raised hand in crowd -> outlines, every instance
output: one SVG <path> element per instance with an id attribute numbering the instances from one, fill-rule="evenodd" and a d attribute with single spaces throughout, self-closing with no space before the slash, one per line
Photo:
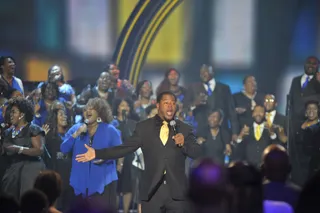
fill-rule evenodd
<path id="1" fill-rule="evenodd" d="M 237 113 L 238 114 L 242 114 L 247 111 L 246 110 L 245 108 L 237 107 L 239 108 L 235 108 L 235 109 Z"/>
<path id="2" fill-rule="evenodd" d="M 224 154 L 230 156 L 232 153 L 232 149 L 230 144 L 226 144 L 225 150 Z"/>
<path id="3" fill-rule="evenodd" d="M 194 102 L 194 106 L 196 106 L 203 105 L 207 103 L 207 100 L 208 96 L 206 94 L 202 93 L 200 93 L 199 96 L 196 97 Z"/>
<path id="4" fill-rule="evenodd" d="M 200 145 L 204 143 L 206 140 L 206 139 L 202 137 L 198 137 L 197 139 L 197 143 Z"/>
<path id="5" fill-rule="evenodd" d="M 64 102 L 67 109 L 71 110 L 73 107 L 73 103 L 70 101 L 66 101 Z"/>
<path id="6" fill-rule="evenodd" d="M 246 136 L 249 135 L 250 131 L 250 128 L 246 125 L 245 124 L 241 131 L 238 137 L 238 138 L 242 139 Z"/>
<path id="7" fill-rule="evenodd" d="M 141 102 L 142 101 L 138 100 L 134 102 L 134 109 L 136 109 L 140 107 L 141 107 Z"/>
<path id="8" fill-rule="evenodd" d="M 43 126 L 42 124 L 42 128 L 44 131 L 46 136 L 50 130 L 50 128 L 48 124 L 44 124 Z"/>
<path id="9" fill-rule="evenodd" d="M 288 140 L 288 138 L 285 132 L 283 127 L 279 126 L 278 129 L 278 136 L 281 142 L 286 143 Z"/>
<path id="10" fill-rule="evenodd" d="M 270 136 L 275 134 L 275 129 L 274 125 L 269 125 L 269 123 L 267 122 L 265 122 L 265 127 L 268 131 Z"/>

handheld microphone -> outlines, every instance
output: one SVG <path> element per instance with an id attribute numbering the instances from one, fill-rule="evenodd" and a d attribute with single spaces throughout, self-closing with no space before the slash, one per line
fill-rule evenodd
<path id="1" fill-rule="evenodd" d="M 89 120 L 87 119 L 84 120 L 84 126 L 85 124 L 87 128 L 88 124 Z M 81 132 L 81 134 L 79 135 L 84 136 L 87 134 L 87 129 L 85 132 Z"/>
<path id="2" fill-rule="evenodd" d="M 172 128 L 174 132 L 174 136 L 175 135 L 178 133 L 177 130 L 176 125 L 176 121 L 175 120 L 171 120 L 169 124 Z M 179 143 L 178 147 L 182 147 L 181 143 L 180 145 Z"/>
<path id="3" fill-rule="evenodd" d="M 174 136 L 175 135 L 177 134 L 176 125 L 176 121 L 175 120 L 171 120 L 170 123 L 169 123 L 172 128 L 174 132 Z"/>

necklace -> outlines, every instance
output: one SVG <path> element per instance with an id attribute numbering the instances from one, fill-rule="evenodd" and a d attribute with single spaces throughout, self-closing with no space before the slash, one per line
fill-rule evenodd
<path id="1" fill-rule="evenodd" d="M 218 133 L 219 133 L 219 129 L 217 130 L 215 131 L 217 132 L 212 132 L 212 139 L 215 140 L 216 140 Z"/>
<path id="2" fill-rule="evenodd" d="M 19 136 L 19 134 L 25 126 L 26 125 L 21 126 L 17 131 L 15 126 L 14 125 L 12 132 L 12 138 L 15 138 L 18 134 Z"/>
<path id="3" fill-rule="evenodd" d="M 109 94 L 107 90 L 107 92 L 99 90 L 98 86 L 96 89 L 98 93 L 98 95 L 101 97 L 99 98 L 106 99 L 108 98 L 108 94 Z"/>

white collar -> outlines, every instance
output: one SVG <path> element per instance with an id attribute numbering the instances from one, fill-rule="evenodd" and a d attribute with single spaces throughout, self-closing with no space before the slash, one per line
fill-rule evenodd
<path id="1" fill-rule="evenodd" d="M 216 83 L 215 79 L 213 77 L 212 79 L 207 82 L 209 83 L 203 83 L 204 85 L 208 85 L 209 84 L 211 86 L 215 85 Z"/>
<path id="2" fill-rule="evenodd" d="M 309 78 L 310 81 L 313 77 L 313 75 L 308 75 L 304 73 L 302 76 L 302 79 L 306 79 Z"/>
<path id="3" fill-rule="evenodd" d="M 272 116 L 275 116 L 276 112 L 276 110 L 274 110 L 270 112 L 266 112 L 266 115 L 269 114 Z"/>
<path id="4" fill-rule="evenodd" d="M 255 121 L 253 125 L 255 129 L 256 128 L 259 126 L 260 128 L 264 128 L 264 123 L 259 124 L 258 125 Z"/>
<path id="5" fill-rule="evenodd" d="M 214 91 L 216 84 L 216 82 L 214 78 L 211 79 L 211 80 L 206 83 L 203 82 L 204 87 L 207 91 L 208 89 L 208 85 L 209 85 L 211 90 Z"/>

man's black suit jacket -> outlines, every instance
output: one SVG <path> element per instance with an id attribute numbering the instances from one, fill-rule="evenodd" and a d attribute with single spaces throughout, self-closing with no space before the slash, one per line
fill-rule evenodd
<path id="1" fill-rule="evenodd" d="M 187 156 L 194 159 L 200 156 L 202 151 L 200 145 L 197 144 L 195 137 L 190 126 L 178 120 L 176 120 L 178 132 L 184 134 L 185 142 L 183 147 L 176 146 L 172 138 L 174 134 L 172 127 L 169 132 L 169 138 L 165 146 L 162 144 L 159 135 L 163 120 L 157 115 L 154 117 L 138 123 L 132 136 L 121 145 L 107 149 L 96 150 L 96 159 L 114 159 L 125 156 L 127 154 L 141 147 L 144 157 L 145 165 L 145 169 L 142 175 L 140 188 L 141 200 L 147 201 L 151 199 L 164 175 L 164 171 L 166 171 L 166 181 L 169 186 L 172 199 L 179 200 L 185 200 L 185 198 L 187 187 L 187 179 L 185 173 L 185 161 Z"/>
<path id="2" fill-rule="evenodd" d="M 291 85 L 289 94 L 290 96 L 291 109 L 293 122 L 299 122 L 294 126 L 298 128 L 299 128 L 305 119 L 305 106 L 306 101 L 310 100 L 315 99 L 319 101 L 319 97 L 315 97 L 320 94 L 320 84 L 317 80 L 315 75 L 311 80 L 306 87 L 306 88 L 302 89 L 301 85 L 301 81 L 302 75 L 293 78 Z"/>
<path id="3" fill-rule="evenodd" d="M 208 119 L 207 121 L 209 111 L 213 109 L 220 109 L 224 111 L 225 117 L 222 125 L 226 128 L 228 128 L 228 121 L 230 121 L 231 125 L 232 134 L 239 134 L 240 129 L 237 114 L 236 114 L 234 101 L 231 92 L 230 87 L 227 85 L 216 81 L 215 88 L 211 96 L 208 96 L 207 104 L 196 107 L 193 111 L 195 118 L 198 123 L 198 129 L 203 129 L 207 127 Z M 190 87 L 188 91 L 186 96 L 184 105 L 188 107 L 192 106 L 197 97 L 201 93 L 208 94 L 202 82 L 199 82 Z"/>
<path id="4" fill-rule="evenodd" d="M 282 114 L 278 112 L 276 112 L 273 122 L 273 124 L 278 125 L 284 128 L 285 133 L 286 132 L 287 124 L 287 120 L 286 116 L 285 116 Z"/>
<path id="5" fill-rule="evenodd" d="M 265 148 L 272 144 L 277 144 L 277 138 L 273 139 L 271 139 L 270 135 L 267 129 L 264 129 L 262 133 L 261 138 L 257 141 L 255 137 L 255 130 L 253 125 L 252 124 L 249 131 L 249 135 L 245 136 L 240 144 L 237 145 L 238 151 L 242 152 L 242 159 L 256 166 L 260 166 L 261 162 L 261 157 L 263 152 Z"/>
<path id="6" fill-rule="evenodd" d="M 282 114 L 278 112 L 276 112 L 273 122 L 274 125 L 278 125 L 282 127 L 283 128 L 286 135 L 288 136 L 287 131 L 288 126 L 287 117 Z M 276 130 L 275 132 L 277 135 L 277 140 L 279 145 L 287 146 L 286 145 L 285 143 L 284 145 L 284 143 L 280 141 L 279 134 L 279 130 L 278 128 L 274 129 Z"/>

